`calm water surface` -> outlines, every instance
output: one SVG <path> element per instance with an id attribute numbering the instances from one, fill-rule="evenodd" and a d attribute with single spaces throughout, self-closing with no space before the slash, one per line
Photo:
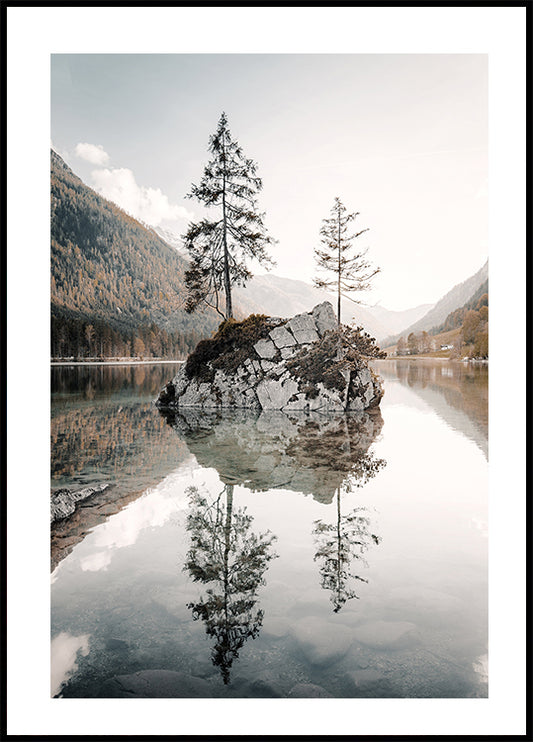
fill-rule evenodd
<path id="1" fill-rule="evenodd" d="M 419 360 L 375 362 L 385 382 L 385 394 L 378 413 L 333 417 L 237 412 L 202 414 L 192 411 L 164 417 L 150 403 L 174 372 L 178 365 L 52 368 L 52 488 L 109 482 L 113 488 L 85 503 L 72 518 L 52 530 L 52 695 L 63 697 L 487 697 L 487 366 Z"/>

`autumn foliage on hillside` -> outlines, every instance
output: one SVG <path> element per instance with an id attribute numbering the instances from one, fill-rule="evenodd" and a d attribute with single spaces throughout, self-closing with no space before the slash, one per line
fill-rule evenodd
<path id="1" fill-rule="evenodd" d="M 89 188 L 52 151 L 51 174 L 51 282 L 52 356 L 160 356 L 179 357 L 191 350 L 202 337 L 209 336 L 219 323 L 210 309 L 191 316 L 185 312 L 184 277 L 187 263 L 174 249 L 170 247 L 151 229 L 146 227 Z"/>
<path id="2" fill-rule="evenodd" d="M 414 355 L 434 352 L 439 350 L 439 343 L 436 336 L 446 333 L 450 334 L 455 330 L 450 357 L 468 357 L 482 359 L 487 359 L 489 354 L 488 341 L 488 300 L 488 282 L 485 282 L 466 304 L 450 313 L 443 324 L 433 329 L 429 332 L 412 333 L 406 338 L 400 337 L 397 344 L 397 355 Z"/>

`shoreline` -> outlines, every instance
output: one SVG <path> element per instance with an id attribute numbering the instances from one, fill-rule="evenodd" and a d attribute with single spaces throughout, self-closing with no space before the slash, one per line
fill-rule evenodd
<path id="1" fill-rule="evenodd" d="M 95 365 L 118 366 L 141 365 L 166 364 L 182 364 L 186 362 L 183 360 L 165 360 L 160 359 L 144 360 L 126 359 L 124 360 L 112 360 L 90 361 L 72 361 L 68 360 L 56 361 L 50 361 L 50 366 L 88 366 Z"/>
<path id="2" fill-rule="evenodd" d="M 427 361 L 427 360 L 465 363 L 488 364 L 490 359 L 476 359 L 470 358 L 466 359 L 460 358 L 454 358 L 434 356 L 414 355 L 406 355 L 404 356 L 387 356 L 387 358 L 381 359 L 371 359 L 374 360 L 387 361 L 408 360 Z"/>

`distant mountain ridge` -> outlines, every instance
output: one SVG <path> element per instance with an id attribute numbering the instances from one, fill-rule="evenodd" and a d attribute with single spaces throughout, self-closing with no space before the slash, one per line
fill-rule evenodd
<path id="1" fill-rule="evenodd" d="M 461 307 L 467 303 L 481 286 L 488 278 L 488 259 L 480 270 L 461 283 L 456 285 L 447 293 L 426 313 L 419 319 L 391 337 L 384 339 L 384 345 L 395 344 L 401 335 L 406 338 L 410 333 L 415 332 L 428 331 L 442 324 L 450 313 Z"/>
<path id="2" fill-rule="evenodd" d="M 252 277 L 245 288 L 235 288 L 235 298 L 247 307 L 253 307 L 254 311 L 275 316 L 288 317 L 293 316 L 298 313 L 309 312 L 316 305 L 328 300 L 336 308 L 336 297 L 305 282 L 269 274 Z M 366 331 L 377 339 L 387 334 L 387 329 L 380 321 L 376 319 L 366 306 L 356 304 L 346 299 L 341 300 L 341 311 L 342 321 L 347 324 L 355 324 L 363 326 Z"/>
<path id="3" fill-rule="evenodd" d="M 436 305 L 433 304 L 423 304 L 407 310 L 393 311 L 380 306 L 371 307 L 369 311 L 380 321 L 387 326 L 388 334 L 398 332 L 407 325 L 415 322 L 422 318 L 429 311 Z M 381 336 L 380 340 L 384 339 Z"/>
<path id="4" fill-rule="evenodd" d="M 287 317 L 310 311 L 315 305 L 329 300 L 336 308 L 336 297 L 328 292 L 319 289 L 304 281 L 283 277 L 270 273 L 253 276 L 245 287 L 234 287 L 233 294 L 238 306 L 243 313 L 263 313 L 274 316 Z M 383 307 L 358 304 L 348 299 L 342 299 L 341 304 L 342 321 L 348 324 L 354 323 L 360 325 L 379 341 L 402 328 L 408 323 L 415 321 L 424 315 L 434 305 L 426 304 L 410 309 L 401 311 L 389 310 Z M 185 256 L 182 247 L 182 239 L 170 230 L 158 227 L 155 230 L 160 237 L 177 250 L 180 255 Z"/>
<path id="5" fill-rule="evenodd" d="M 161 238 L 165 242 L 170 246 L 174 248 L 184 259 L 187 259 L 186 253 L 183 247 L 183 239 L 172 231 L 159 226 L 157 227 L 151 227 Z"/>
<path id="6" fill-rule="evenodd" d="M 261 311 L 278 316 L 290 316 L 299 312 L 308 312 L 318 303 L 329 300 L 335 308 L 338 302 L 334 295 L 319 289 L 303 281 L 280 277 L 272 274 L 267 274 L 252 277 L 245 289 L 237 288 L 235 294 L 247 305 L 256 307 L 255 311 Z M 416 320 L 423 316 L 433 305 L 426 304 L 406 310 L 398 311 L 389 310 L 383 307 L 359 304 L 344 298 L 341 301 L 341 315 L 343 323 L 360 325 L 379 342 L 405 324 Z"/>
<path id="7" fill-rule="evenodd" d="M 441 325 L 435 327 L 430 330 L 430 334 L 436 334 L 454 329 L 461 326 L 468 310 L 475 310 L 484 304 L 488 306 L 488 292 L 489 294 L 488 277 L 479 287 L 466 303 L 449 314 Z"/>

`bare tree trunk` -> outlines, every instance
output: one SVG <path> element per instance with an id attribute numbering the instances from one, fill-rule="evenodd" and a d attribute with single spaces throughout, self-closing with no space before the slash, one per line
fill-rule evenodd
<path id="1" fill-rule="evenodd" d="M 341 548 L 341 521 L 340 498 L 340 487 L 337 490 L 337 586 L 337 604 L 340 609 L 341 589 L 341 561 L 342 557 Z"/>
<path id="2" fill-rule="evenodd" d="M 337 314 L 339 328 L 341 323 L 341 233 L 340 212 L 338 212 L 338 305 Z"/>
<path id="3" fill-rule="evenodd" d="M 230 278 L 229 269 L 229 260 L 227 243 L 226 228 L 225 199 L 223 194 L 223 219 L 224 241 L 224 282 L 226 302 L 226 307 L 225 314 L 227 320 L 233 316 L 232 303 Z"/>
<path id="4" fill-rule="evenodd" d="M 232 516 L 234 485 L 225 485 L 226 497 L 226 520 L 224 529 L 225 535 L 224 565 L 224 573 L 227 574 L 227 570 L 230 548 L 230 540 Z"/>
<path id="5" fill-rule="evenodd" d="M 224 256 L 224 282 L 226 302 L 226 319 L 230 319 L 233 315 L 232 307 L 231 288 L 229 268 L 229 261 L 227 239 L 226 200 L 225 202 L 226 192 L 226 180 L 225 171 L 226 165 L 225 148 L 225 144 L 223 141 L 223 160 L 224 164 L 223 185 L 222 199 L 223 219 L 223 234 Z"/>
<path id="6" fill-rule="evenodd" d="M 231 528 L 233 501 L 233 495 L 234 485 L 225 485 L 226 493 L 226 520 L 224 530 L 225 541 L 224 556 L 224 604 L 225 626 L 228 627 L 228 605 L 229 583 L 229 561 L 231 532 Z"/>

